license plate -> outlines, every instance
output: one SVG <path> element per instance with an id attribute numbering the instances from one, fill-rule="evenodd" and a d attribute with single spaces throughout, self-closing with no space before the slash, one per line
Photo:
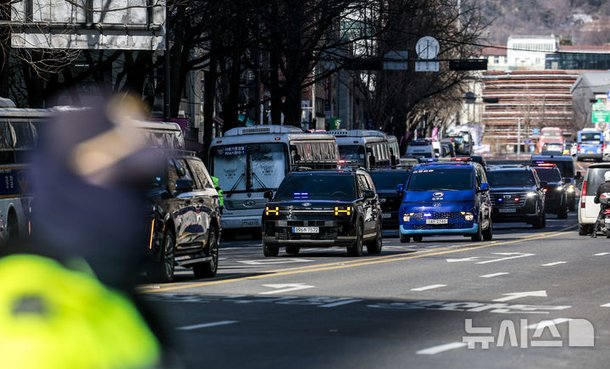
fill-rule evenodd
<path id="1" fill-rule="evenodd" d="M 241 222 L 242 226 L 260 226 L 260 225 L 257 220 L 242 220 Z"/>
<path id="2" fill-rule="evenodd" d="M 501 213 L 516 213 L 517 211 L 517 209 L 515 208 L 500 208 L 499 211 Z"/>
<path id="3" fill-rule="evenodd" d="M 319 233 L 319 227 L 292 227 L 292 233 L 298 233 L 315 234 Z"/>
<path id="4" fill-rule="evenodd" d="M 387 213 L 383 213 L 382 216 L 383 219 L 387 219 L 391 218 L 391 214 Z"/>
<path id="5" fill-rule="evenodd" d="M 426 224 L 436 225 L 443 224 L 448 224 L 448 219 L 427 219 L 426 222 Z"/>

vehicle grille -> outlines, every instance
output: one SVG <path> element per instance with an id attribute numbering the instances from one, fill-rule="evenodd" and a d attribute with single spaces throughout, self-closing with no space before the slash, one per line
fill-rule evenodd
<path id="1" fill-rule="evenodd" d="M 501 193 L 499 194 L 491 194 L 491 202 L 493 207 L 502 207 L 506 208 L 517 207 L 521 207 L 525 205 L 527 196 L 526 193 Z M 516 198 L 519 198 L 519 201 L 515 201 Z"/>

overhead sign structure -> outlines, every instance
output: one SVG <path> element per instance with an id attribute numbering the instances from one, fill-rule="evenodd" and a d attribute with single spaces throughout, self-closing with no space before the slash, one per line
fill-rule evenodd
<path id="1" fill-rule="evenodd" d="M 416 52 L 418 56 L 419 60 L 415 62 L 415 72 L 438 72 L 440 69 L 440 63 L 434 60 L 438 57 L 440 49 L 440 45 L 438 41 L 434 37 L 428 36 L 420 38 L 416 44 Z"/>
<path id="2" fill-rule="evenodd" d="M 384 56 L 383 69 L 386 70 L 408 70 L 408 51 L 388 51 Z"/>
<path id="3" fill-rule="evenodd" d="M 166 0 L 54 0 L 50 1 L 32 0 L 11 1 L 11 47 L 16 48 L 55 49 L 85 49 L 158 50 L 165 50 Z"/>
<path id="4" fill-rule="evenodd" d="M 487 70 L 488 63 L 488 59 L 464 59 L 460 60 L 449 60 L 449 69 L 456 71 L 464 71 L 483 70 Z"/>

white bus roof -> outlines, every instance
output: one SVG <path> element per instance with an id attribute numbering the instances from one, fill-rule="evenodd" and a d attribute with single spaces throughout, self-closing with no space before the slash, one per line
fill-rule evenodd
<path id="1" fill-rule="evenodd" d="M 344 145 L 352 145 L 356 144 L 363 145 L 373 142 L 388 142 L 385 136 L 336 136 L 337 144 L 341 146 Z"/>
<path id="2" fill-rule="evenodd" d="M 371 130 L 349 130 L 342 129 L 338 130 L 331 130 L 327 132 L 338 137 L 386 137 L 385 133 L 381 131 Z"/>
<path id="3" fill-rule="evenodd" d="M 137 128 L 156 130 L 160 130 L 179 131 L 182 129 L 177 123 L 171 122 L 144 121 L 135 120 L 135 124 Z"/>
<path id="4" fill-rule="evenodd" d="M 299 133 L 303 133 L 302 129 L 292 126 L 287 125 L 283 126 L 277 125 L 260 125 L 262 126 L 248 127 L 239 127 L 228 130 L 224 135 L 225 137 L 230 136 L 254 135 L 259 134 L 278 134 Z"/>
<path id="5" fill-rule="evenodd" d="M 319 134 L 303 133 L 302 131 L 299 133 L 279 134 L 281 133 L 268 134 L 244 135 L 218 137 L 213 140 L 210 146 L 210 148 L 215 146 L 256 143 L 284 143 L 293 141 L 314 140 L 326 140 L 335 142 L 336 141 L 334 136 L 326 134 L 321 135 Z"/>

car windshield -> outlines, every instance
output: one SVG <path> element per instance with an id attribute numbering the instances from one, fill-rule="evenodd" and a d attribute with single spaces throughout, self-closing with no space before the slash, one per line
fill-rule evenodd
<path id="1" fill-rule="evenodd" d="M 448 168 L 444 169 L 438 168 L 428 168 L 424 167 L 413 171 L 407 189 L 409 191 L 459 190 L 473 190 L 473 177 L 471 168 Z"/>
<path id="2" fill-rule="evenodd" d="M 532 174 L 529 170 L 494 170 L 487 173 L 488 180 L 491 187 L 513 187 L 530 186 L 534 186 L 536 182 Z"/>
<path id="3" fill-rule="evenodd" d="M 602 137 L 600 132 L 589 132 L 587 133 L 581 133 L 580 138 L 581 141 L 587 141 L 592 142 L 590 141 L 596 142 L 600 142 Z"/>
<path id="4" fill-rule="evenodd" d="M 294 175 L 286 177 L 276 192 L 274 199 L 276 201 L 305 200 L 346 200 L 350 201 L 356 198 L 354 176 L 351 174 L 325 174 L 314 173 L 316 174 Z"/>
<path id="5" fill-rule="evenodd" d="M 561 181 L 561 176 L 559 172 L 556 168 L 537 168 L 535 169 L 541 181 L 550 182 L 557 182 Z"/>
<path id="6" fill-rule="evenodd" d="M 574 176 L 574 164 L 572 160 L 559 161 L 547 160 L 541 160 L 539 161 L 534 161 L 533 164 L 551 163 L 556 165 L 560 172 L 562 177 L 573 178 Z"/>
<path id="7" fill-rule="evenodd" d="M 374 183 L 376 190 L 395 190 L 398 184 L 405 184 L 409 177 L 409 171 L 399 170 L 393 170 L 395 171 L 372 172 L 370 173 Z"/>

